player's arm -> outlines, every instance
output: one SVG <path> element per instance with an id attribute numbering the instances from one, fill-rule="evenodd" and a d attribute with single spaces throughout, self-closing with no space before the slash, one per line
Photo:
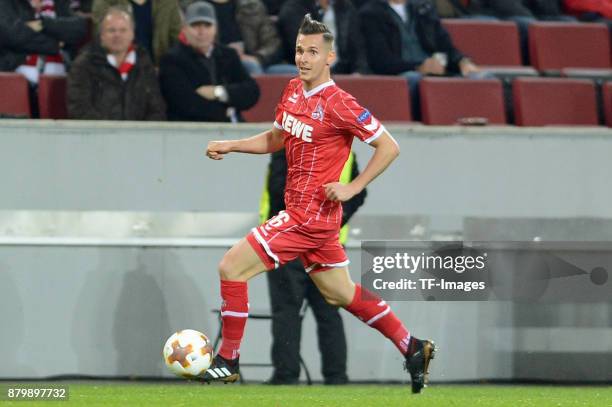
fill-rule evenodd
<path id="1" fill-rule="evenodd" d="M 272 153 L 278 151 L 284 147 L 284 143 L 281 129 L 274 127 L 270 130 L 265 131 L 254 136 L 242 139 L 236 140 L 210 141 L 207 148 L 206 154 L 209 158 L 217 160 L 223 159 L 224 155 L 231 152 L 237 152 L 255 154 L 261 154 Z"/>
<path id="2" fill-rule="evenodd" d="M 375 151 L 364 170 L 354 179 L 348 184 L 342 184 L 338 182 L 331 183 L 324 185 L 327 198 L 332 200 L 347 201 L 359 193 L 372 181 L 379 175 L 399 156 L 400 150 L 398 144 L 385 129 L 380 136 L 369 144 L 375 148 Z"/>

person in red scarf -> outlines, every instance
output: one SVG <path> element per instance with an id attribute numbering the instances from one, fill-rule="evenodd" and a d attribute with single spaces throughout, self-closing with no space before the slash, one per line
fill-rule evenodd
<path id="1" fill-rule="evenodd" d="M 134 44 L 134 23 L 131 15 L 127 10 L 117 7 L 110 7 L 101 19 L 99 40 L 90 45 L 75 61 L 68 76 L 68 88 L 67 93 L 69 117 L 75 119 L 100 120 L 165 120 L 165 105 L 160 92 L 154 66 L 147 52 Z"/>
<path id="2" fill-rule="evenodd" d="M 580 15 L 586 13 L 593 13 L 598 15 L 604 18 L 612 20 L 612 0 L 564 0 L 564 4 L 566 11 L 572 14 L 576 15 Z"/>
<path id="3" fill-rule="evenodd" d="M 84 18 L 73 15 L 70 9 L 68 0 L 0 0 L 0 31 L 7 33 L 0 45 L 0 71 L 16 71 L 22 73 L 33 84 L 37 84 L 40 73 L 55 74 L 65 74 L 65 55 L 59 51 L 76 44 L 82 40 L 86 34 L 87 25 Z"/>

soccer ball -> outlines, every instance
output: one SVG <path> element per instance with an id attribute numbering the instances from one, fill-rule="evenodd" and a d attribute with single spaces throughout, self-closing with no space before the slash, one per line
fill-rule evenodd
<path id="1" fill-rule="evenodd" d="M 174 333 L 166 342 L 163 349 L 163 356 L 165 364 L 172 373 L 185 378 L 195 378 L 202 375 L 210 367 L 213 357 L 213 347 L 207 336 L 202 333 L 195 330 L 186 329 Z"/>

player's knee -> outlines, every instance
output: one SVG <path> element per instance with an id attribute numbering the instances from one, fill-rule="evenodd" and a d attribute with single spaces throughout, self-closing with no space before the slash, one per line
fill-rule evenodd
<path id="1" fill-rule="evenodd" d="M 239 274 L 237 272 L 236 267 L 233 267 L 232 262 L 231 256 L 226 253 L 221 260 L 218 266 L 219 277 L 223 280 L 235 280 L 239 278 Z"/>
<path id="2" fill-rule="evenodd" d="M 329 304 L 333 306 L 339 307 L 343 307 L 347 306 L 350 302 L 351 300 L 346 298 L 339 293 L 326 293 L 328 294 L 323 294 L 325 301 Z"/>

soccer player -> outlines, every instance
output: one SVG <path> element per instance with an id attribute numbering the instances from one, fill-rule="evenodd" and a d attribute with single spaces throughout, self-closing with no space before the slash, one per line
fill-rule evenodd
<path id="1" fill-rule="evenodd" d="M 411 377 L 412 393 L 419 393 L 427 381 L 429 363 L 434 356 L 435 346 L 432 341 L 418 339 L 411 335 L 386 302 L 352 281 L 347 268 L 349 261 L 338 237 L 342 215 L 341 204 L 361 191 L 399 155 L 399 146 L 377 119 L 357 103 L 355 98 L 335 85 L 330 78 L 330 66 L 334 63 L 333 36 L 325 25 L 314 20 L 307 14 L 302 22 L 296 42 L 295 62 L 300 75 L 289 82 L 276 109 L 275 121 L 272 129 L 246 139 L 209 142 L 206 153 L 209 158 L 219 161 L 232 152 L 267 154 L 285 148 L 288 166 L 285 200 L 286 209 L 253 230 L 225 254 L 219 265 L 222 302 L 222 344 L 211 366 L 202 377 L 204 381 L 234 382 L 239 379 L 239 351 L 248 315 L 247 281 L 257 275 L 299 257 L 310 277 L 328 303 L 340 306 L 391 340 L 405 358 L 405 367 Z M 375 151 L 363 172 L 347 185 L 338 182 L 344 164 L 349 156 L 353 136 L 371 145 Z"/>

